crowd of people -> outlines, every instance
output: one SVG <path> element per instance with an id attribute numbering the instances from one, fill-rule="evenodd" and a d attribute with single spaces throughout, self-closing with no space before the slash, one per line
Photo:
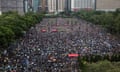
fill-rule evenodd
<path id="1" fill-rule="evenodd" d="M 36 24 L 36 26 L 35 27 L 31 27 L 29 31 L 25 33 L 24 37 L 18 42 L 17 42 L 15 47 L 13 50 L 13 47 L 3 53 L 3 55 L 1 55 L 5 58 L 1 58 L 0 61 L 1 67 L 2 67 L 9 72 L 78 72 L 77 58 L 75 57 L 72 58 L 67 55 L 70 54 L 79 54 L 80 56 L 94 54 L 92 55 L 96 54 L 101 55 L 101 56 L 106 54 L 111 55 L 115 53 L 115 54 L 119 54 L 120 52 L 120 43 L 119 39 L 106 32 L 104 28 L 103 30 L 101 27 L 93 25 L 93 24 L 80 19 L 70 18 L 44 18 L 42 22 L 40 24 Z M 53 30 L 54 28 L 54 32 Z"/>

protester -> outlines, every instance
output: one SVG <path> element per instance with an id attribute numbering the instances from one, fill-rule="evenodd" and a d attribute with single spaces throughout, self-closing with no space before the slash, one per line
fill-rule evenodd
<path id="1" fill-rule="evenodd" d="M 4 57 L 4 67 L 7 67 L 8 72 L 50 72 L 61 72 L 76 71 L 77 69 L 77 58 L 72 58 L 68 57 L 68 54 L 73 54 L 71 53 L 82 55 L 96 54 L 100 55 L 109 54 L 120 53 L 120 41 L 116 38 L 109 34 L 103 29 L 83 20 L 70 18 L 57 18 L 57 20 L 53 18 L 54 19 L 45 18 L 40 24 L 36 24 L 36 26 L 35 27 L 31 27 L 29 31 L 27 32 L 26 33 L 21 42 L 18 42 L 17 48 L 15 48 L 15 56 L 9 57 Z M 0 60 L 0 64 L 1 62 L 3 60 Z"/>

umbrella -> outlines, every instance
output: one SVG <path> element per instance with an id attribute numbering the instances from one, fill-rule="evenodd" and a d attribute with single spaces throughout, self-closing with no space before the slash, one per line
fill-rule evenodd
<path id="1" fill-rule="evenodd" d="M 52 29 L 52 32 L 57 32 L 57 29 Z"/>
<path id="2" fill-rule="evenodd" d="M 80 55 L 76 54 L 68 54 L 69 57 L 78 57 Z"/>
<path id="3" fill-rule="evenodd" d="M 44 29 L 40 30 L 43 32 L 46 32 L 46 30 Z"/>

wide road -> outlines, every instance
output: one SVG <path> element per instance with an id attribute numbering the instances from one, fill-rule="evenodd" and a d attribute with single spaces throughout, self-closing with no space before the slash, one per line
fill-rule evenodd
<path id="1" fill-rule="evenodd" d="M 18 47 L 16 49 L 16 56 L 13 58 L 9 59 L 10 64 L 9 62 L 10 69 L 12 66 L 12 68 L 17 70 L 17 72 L 79 72 L 78 70 L 78 66 L 77 57 L 69 57 L 68 54 L 77 54 L 81 56 L 83 55 L 96 54 L 102 55 L 107 54 L 111 55 L 111 54 L 120 52 L 120 41 L 117 37 L 113 36 L 105 31 L 106 30 L 100 27 L 101 26 L 96 26 L 91 23 L 85 21 L 80 19 L 74 18 L 44 18 L 43 21 L 38 24 L 37 23 L 35 27 L 31 27 L 29 31 L 25 34 L 24 38 L 22 38 L 21 42 L 18 43 Z"/>

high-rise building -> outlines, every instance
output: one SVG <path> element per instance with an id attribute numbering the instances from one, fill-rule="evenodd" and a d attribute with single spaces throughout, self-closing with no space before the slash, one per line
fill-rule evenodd
<path id="1" fill-rule="evenodd" d="M 40 0 L 32 0 L 32 2 L 33 12 L 38 12 L 39 10 L 38 11 L 39 7 Z"/>
<path id="2" fill-rule="evenodd" d="M 56 0 L 48 0 L 48 12 L 52 13 L 56 12 Z"/>
<path id="3" fill-rule="evenodd" d="M 0 3 L 0 16 L 2 14 L 1 7 L 1 0 Z"/>
<path id="4" fill-rule="evenodd" d="M 57 3 L 58 1 L 57 6 L 57 11 L 59 12 L 63 12 L 65 9 L 65 0 L 58 0 Z"/>
<path id="5" fill-rule="evenodd" d="M 57 12 L 63 12 L 65 9 L 65 0 L 48 0 L 48 12 L 56 13 Z"/>
<path id="6" fill-rule="evenodd" d="M 20 14 L 24 14 L 24 9 L 23 0 L 0 0 L 0 13 L 5 12 L 12 11 L 16 11 Z"/>
<path id="7" fill-rule="evenodd" d="M 23 0 L 24 10 L 25 13 L 27 13 L 29 9 L 28 10 L 29 5 L 28 4 L 28 0 Z"/>
<path id="8" fill-rule="evenodd" d="M 71 11 L 71 0 L 65 0 L 65 11 Z"/>
<path id="9" fill-rule="evenodd" d="M 39 9 L 39 11 L 46 12 L 48 11 L 48 0 L 40 0 Z"/>
<path id="10" fill-rule="evenodd" d="M 71 11 L 77 11 L 83 9 L 94 9 L 95 5 L 95 1 L 93 0 L 71 0 Z"/>
<path id="11" fill-rule="evenodd" d="M 109 11 L 114 11 L 118 8 L 120 8 L 120 0 L 96 0 L 96 10 Z"/>
<path id="12" fill-rule="evenodd" d="M 33 3 L 32 5 L 33 0 L 28 0 L 28 11 L 33 11 Z"/>

